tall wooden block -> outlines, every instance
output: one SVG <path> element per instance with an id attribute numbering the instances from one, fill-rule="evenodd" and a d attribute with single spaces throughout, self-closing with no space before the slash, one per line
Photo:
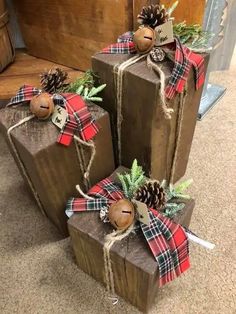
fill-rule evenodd
<path id="1" fill-rule="evenodd" d="M 120 134 L 121 143 L 120 148 L 121 164 L 130 168 L 135 157 L 143 167 L 148 176 L 160 180 L 165 179 L 169 181 L 175 182 L 181 178 L 185 173 L 189 156 L 193 136 L 197 119 L 197 115 L 202 92 L 202 88 L 198 90 L 195 89 L 195 81 L 193 68 L 190 72 L 187 83 L 187 95 L 182 106 L 179 95 L 169 102 L 168 107 L 175 109 L 170 120 L 164 118 L 161 106 L 161 101 L 159 92 L 160 88 L 160 79 L 158 75 L 147 67 L 146 60 L 135 63 L 127 68 L 123 73 L 122 102 L 120 110 L 122 120 Z M 101 54 L 97 53 L 92 59 L 93 70 L 99 75 L 101 84 L 106 82 L 107 86 L 103 93 L 103 108 L 110 113 L 113 129 L 113 138 L 117 161 L 119 152 L 118 138 L 117 117 L 118 111 L 116 99 L 117 91 L 116 79 L 117 75 L 116 67 L 130 57 L 129 55 L 115 54 Z M 173 65 L 172 61 L 163 61 L 161 67 L 166 76 L 166 83 L 169 81 Z M 205 62 L 206 67 L 208 62 L 208 56 L 206 56 Z"/>

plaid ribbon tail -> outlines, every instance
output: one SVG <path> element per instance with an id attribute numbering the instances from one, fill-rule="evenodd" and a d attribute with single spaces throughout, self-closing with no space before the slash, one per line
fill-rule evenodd
<path id="1" fill-rule="evenodd" d="M 203 85 L 204 81 L 204 59 L 201 55 L 193 53 L 190 49 L 182 45 L 178 37 L 175 37 L 175 43 L 171 45 L 175 52 L 175 56 L 174 67 L 172 71 L 170 79 L 166 87 L 165 92 L 166 98 L 170 99 L 174 98 L 177 93 L 182 93 L 184 90 L 184 88 L 192 65 L 194 67 L 195 73 L 196 89 L 199 89 Z"/>
<path id="2" fill-rule="evenodd" d="M 129 32 L 131 31 L 127 32 L 118 37 L 117 43 L 112 44 L 108 46 L 101 51 L 101 53 L 106 54 L 135 54 L 137 51 L 134 44 L 133 39 L 133 32 Z"/>
<path id="3" fill-rule="evenodd" d="M 116 43 L 109 45 L 109 46 L 102 49 L 102 53 L 105 54 L 135 54 L 137 52 L 135 46 L 133 42 L 128 42 L 126 43 Z"/>
<path id="4" fill-rule="evenodd" d="M 158 263 L 159 270 L 160 276 L 159 285 L 162 286 L 171 281 L 182 273 L 190 267 L 189 258 L 189 253 L 188 240 L 183 228 L 169 219 L 164 217 L 158 213 L 151 210 L 149 211 L 150 221 L 150 226 L 145 225 L 141 223 L 141 227 L 144 235 L 148 243 L 153 255 Z"/>
<path id="5" fill-rule="evenodd" d="M 119 186 L 112 181 L 110 177 L 109 177 L 99 182 L 88 191 L 88 195 L 94 199 L 76 198 L 70 198 L 66 205 L 66 214 L 69 218 L 74 212 L 93 211 L 99 211 L 102 209 L 107 208 L 114 202 L 124 198 L 123 192 Z"/>
<path id="6" fill-rule="evenodd" d="M 124 198 L 124 195 L 122 189 L 117 184 L 112 181 L 110 177 L 104 179 L 94 186 L 88 191 L 88 195 L 94 197 L 100 197 L 104 198 L 104 197 L 109 199 L 112 201 L 117 201 Z"/>
<path id="7" fill-rule="evenodd" d="M 72 198 L 68 200 L 66 206 L 66 211 L 65 211 L 67 216 L 70 217 L 72 216 L 74 212 L 97 211 L 99 211 L 103 208 L 108 208 L 110 202 L 111 201 L 105 198 L 90 199 L 80 198 Z"/>
<path id="8" fill-rule="evenodd" d="M 98 128 L 88 109 L 86 104 L 83 99 L 79 95 L 75 94 L 71 94 L 67 93 L 69 94 L 64 94 L 60 95 L 65 98 L 65 106 L 67 110 L 68 115 L 67 120 L 58 137 L 57 142 L 66 146 L 70 145 L 74 135 L 77 130 L 82 140 L 87 141 L 91 140 L 98 132 Z"/>
<path id="9" fill-rule="evenodd" d="M 12 97 L 9 103 L 8 102 L 8 106 L 13 105 L 27 101 L 30 101 L 34 96 L 39 95 L 42 91 L 39 89 L 29 85 L 23 85 L 19 90 L 16 95 L 17 96 Z"/>

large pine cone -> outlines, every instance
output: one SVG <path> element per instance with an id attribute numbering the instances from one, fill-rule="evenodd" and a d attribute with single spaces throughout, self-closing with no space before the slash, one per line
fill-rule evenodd
<path id="1" fill-rule="evenodd" d="M 149 208 L 154 208 L 152 209 L 161 210 L 165 206 L 166 202 L 166 194 L 163 187 L 161 187 L 159 182 L 157 181 L 149 181 L 144 185 L 139 188 L 135 194 L 135 199 L 146 204 Z"/>
<path id="2" fill-rule="evenodd" d="M 60 91 L 64 89 L 68 84 L 66 81 L 68 77 L 68 73 L 64 71 L 59 68 L 55 68 L 53 69 L 48 70 L 50 71 L 45 72 L 40 75 L 41 81 L 41 85 L 44 91 L 52 94 Z"/>
<path id="3" fill-rule="evenodd" d="M 152 5 L 144 7 L 143 7 L 142 11 L 138 16 L 138 23 L 142 25 L 147 25 L 153 28 L 164 23 L 168 21 L 168 14 L 166 10 L 163 5 L 158 4 L 154 5 L 152 3 Z"/>

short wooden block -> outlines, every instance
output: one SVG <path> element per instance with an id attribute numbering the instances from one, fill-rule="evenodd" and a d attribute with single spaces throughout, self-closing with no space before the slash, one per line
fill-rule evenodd
<path id="1" fill-rule="evenodd" d="M 151 308 L 158 293 L 158 287 L 159 273 L 157 264 L 143 236 L 140 232 L 114 244 L 110 252 L 114 277 L 116 293 L 135 306 L 141 311 L 146 312 Z M 105 284 L 103 251 L 104 239 L 105 235 L 112 231 L 110 224 L 105 224 L 100 220 L 98 212 L 81 212 L 73 215 L 68 221 L 68 227 L 78 266 L 85 272 L 101 283 Z M 175 217 L 175 221 L 187 227 L 189 226 L 195 202 L 192 198 L 191 200 L 187 201 L 184 209 Z M 121 172 L 123 168 L 118 168 L 117 172 Z"/>
<path id="2" fill-rule="evenodd" d="M 57 227 L 63 235 L 68 236 L 67 225 L 67 218 L 65 214 L 65 205 L 68 198 L 77 193 L 75 188 L 76 184 L 80 184 L 84 189 L 83 182 L 83 175 L 79 163 L 78 157 L 74 143 L 67 147 L 56 142 L 60 130 L 49 121 L 40 121 L 35 118 L 16 128 L 12 132 L 12 138 L 21 159 L 37 193 L 40 199 L 46 214 Z M 96 136 L 94 141 L 96 146 L 96 155 L 90 173 L 91 185 L 107 176 L 114 170 L 114 164 L 110 125 L 109 116 L 107 112 L 96 105 L 90 104 L 89 108 L 99 127 L 99 132 Z M 0 111 L 0 128 L 6 138 L 14 158 L 19 166 L 18 160 L 16 157 L 8 140 L 7 133 L 8 128 L 30 114 L 28 105 L 22 106 L 20 105 L 15 108 L 9 107 L 5 108 Z M 84 158 L 84 164 L 87 165 L 91 154 L 90 149 L 86 148 L 82 145 L 79 145 L 79 149 L 83 152 Z"/>

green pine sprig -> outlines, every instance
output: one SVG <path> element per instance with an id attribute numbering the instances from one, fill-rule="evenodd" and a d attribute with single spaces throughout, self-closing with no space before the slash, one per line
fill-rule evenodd
<path id="1" fill-rule="evenodd" d="M 95 77 L 96 77 L 95 73 L 91 70 L 87 70 L 82 77 L 77 78 L 77 79 L 66 87 L 63 91 L 64 92 L 75 93 L 81 96 L 85 101 L 98 102 L 102 102 L 102 97 L 98 97 L 97 94 L 98 94 L 106 87 L 106 83 L 99 86 L 95 87 Z"/>
<path id="2" fill-rule="evenodd" d="M 84 74 L 83 76 L 79 77 L 73 82 L 69 84 L 70 85 L 65 88 L 67 89 L 64 89 L 64 92 L 74 93 L 78 92 L 77 91 L 82 85 L 84 89 L 86 86 L 89 90 L 94 86 L 95 82 L 95 75 L 93 71 L 91 70 L 87 70 Z"/>
<path id="3" fill-rule="evenodd" d="M 102 102 L 103 99 L 100 97 L 95 96 L 102 91 L 106 86 L 106 84 L 103 84 L 97 87 L 95 87 L 93 86 L 89 91 L 89 88 L 82 85 L 77 89 L 76 93 L 82 96 L 85 101 L 100 102 Z"/>
<path id="4" fill-rule="evenodd" d="M 193 50 L 202 49 L 207 49 L 209 40 L 209 39 L 214 35 L 210 33 L 202 30 L 202 28 L 200 24 L 193 24 L 187 25 L 185 21 L 182 22 L 177 24 L 174 24 L 173 27 L 174 35 L 178 36 L 182 44 L 186 45 L 189 48 Z"/>
<path id="5" fill-rule="evenodd" d="M 185 205 L 184 203 L 180 203 L 179 200 L 187 200 L 191 197 L 187 194 L 185 192 L 190 185 L 192 184 L 193 180 L 189 179 L 175 186 L 171 183 L 167 188 L 164 180 L 162 183 L 164 186 L 167 197 L 167 202 L 164 209 L 163 210 L 163 215 L 169 218 L 172 218 L 183 209 Z"/>
<path id="6" fill-rule="evenodd" d="M 143 185 L 146 179 L 145 180 L 144 172 L 141 166 L 139 166 L 136 159 L 133 162 L 130 173 L 126 173 L 122 174 L 118 173 L 118 177 L 122 185 L 123 190 L 125 195 L 128 199 L 132 199 L 134 195 L 134 194 L 141 185 Z"/>
<path id="7" fill-rule="evenodd" d="M 189 186 L 194 182 L 192 181 L 194 180 L 190 179 L 183 182 L 176 186 L 175 186 L 172 184 L 171 184 L 166 188 L 167 200 L 168 201 L 175 198 L 176 199 L 190 199 L 190 197 L 187 193 L 186 195 L 185 192 Z"/>

